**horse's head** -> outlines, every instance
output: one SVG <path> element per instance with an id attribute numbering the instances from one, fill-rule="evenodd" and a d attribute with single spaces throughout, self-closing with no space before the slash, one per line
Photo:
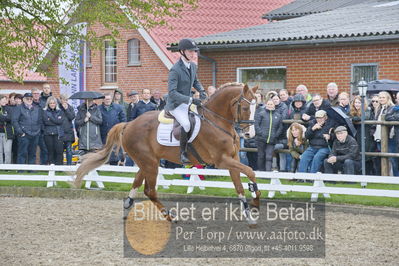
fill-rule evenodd
<path id="1" fill-rule="evenodd" d="M 252 120 L 254 119 L 254 115 L 256 104 L 256 98 L 255 94 L 258 89 L 258 86 L 252 87 L 254 88 L 249 88 L 247 84 L 245 84 L 241 91 L 241 93 L 237 96 L 233 98 L 230 105 L 231 107 L 231 111 L 233 115 L 234 121 L 239 123 L 246 120 Z"/>

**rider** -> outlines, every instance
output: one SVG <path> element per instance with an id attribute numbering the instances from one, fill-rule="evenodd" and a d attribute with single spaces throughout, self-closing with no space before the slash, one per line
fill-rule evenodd
<path id="1" fill-rule="evenodd" d="M 189 106 L 190 104 L 201 105 L 201 100 L 205 100 L 207 96 L 203 87 L 197 78 L 197 66 L 193 61 L 196 57 L 196 53 L 199 49 L 194 41 L 190 39 L 181 39 L 178 45 L 178 49 L 181 55 L 180 60 L 174 64 L 169 73 L 168 82 L 168 90 L 169 92 L 166 105 L 165 110 L 170 112 L 181 125 L 180 150 L 180 159 L 182 164 L 188 164 L 189 160 L 187 156 L 187 149 L 188 133 L 190 130 L 190 124 L 188 116 Z M 200 99 L 191 98 L 191 88 L 195 88 L 200 94 Z"/>

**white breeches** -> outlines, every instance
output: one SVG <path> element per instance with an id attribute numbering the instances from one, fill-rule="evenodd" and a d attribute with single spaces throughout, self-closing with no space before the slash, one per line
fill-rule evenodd
<path id="1" fill-rule="evenodd" d="M 185 103 L 183 103 L 173 110 L 170 111 L 170 112 L 184 129 L 184 131 L 188 133 L 190 130 L 190 123 L 188 115 L 189 105 Z"/>

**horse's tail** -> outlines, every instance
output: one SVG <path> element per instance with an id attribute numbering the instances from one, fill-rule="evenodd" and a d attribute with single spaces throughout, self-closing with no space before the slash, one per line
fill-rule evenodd
<path id="1" fill-rule="evenodd" d="M 125 127 L 126 123 L 120 123 L 112 127 L 107 136 L 106 143 L 102 149 L 94 153 L 90 153 L 82 157 L 83 162 L 82 163 L 77 170 L 76 174 L 76 178 L 74 184 L 76 188 L 80 188 L 82 181 L 83 177 L 89 173 L 92 170 L 99 167 L 108 161 L 115 144 L 117 146 L 116 151 L 117 149 L 117 153 L 121 147 L 122 143 L 122 133 Z"/>

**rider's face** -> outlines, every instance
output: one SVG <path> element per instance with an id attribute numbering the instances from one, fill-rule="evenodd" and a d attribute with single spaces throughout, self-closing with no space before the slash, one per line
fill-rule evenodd
<path id="1" fill-rule="evenodd" d="M 185 54 L 189 61 L 195 61 L 197 57 L 197 52 L 193 50 L 185 50 Z"/>

